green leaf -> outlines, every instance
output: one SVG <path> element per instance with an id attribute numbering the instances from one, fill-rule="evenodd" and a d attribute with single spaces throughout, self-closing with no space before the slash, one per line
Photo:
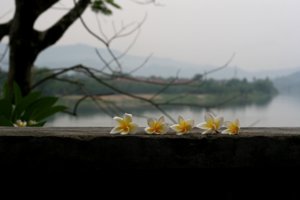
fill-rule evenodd
<path id="1" fill-rule="evenodd" d="M 14 94 L 13 94 L 15 102 L 15 104 L 18 104 L 22 99 L 23 98 L 22 95 L 21 91 L 19 86 L 14 82 L 13 85 Z"/>
<path id="2" fill-rule="evenodd" d="M 46 121 L 42 121 L 44 122 L 39 122 L 39 123 L 34 126 L 36 127 L 41 127 L 45 125 L 46 123 Z"/>
<path id="3" fill-rule="evenodd" d="M 32 116 L 34 117 L 33 119 L 37 121 L 40 121 L 46 118 L 59 112 L 61 112 L 67 109 L 67 107 L 63 106 L 56 106 L 52 107 L 50 109 L 46 110 L 43 112 L 38 113 L 36 116 Z"/>
<path id="4" fill-rule="evenodd" d="M 39 122 L 33 125 L 30 125 L 28 124 L 29 127 L 40 127 L 45 126 L 43 125 L 47 122 L 45 121 L 41 121 L 43 122 Z"/>
<path id="5" fill-rule="evenodd" d="M 1 99 L 0 102 L 0 115 L 6 117 L 4 118 L 10 119 L 12 114 L 12 106 L 11 102 L 6 99 Z"/>
<path id="6" fill-rule="evenodd" d="M 115 0 L 95 0 L 93 1 L 92 2 L 91 7 L 93 11 L 97 13 L 100 12 L 105 15 L 110 15 L 112 14 L 112 10 L 110 8 L 109 9 L 107 5 L 110 5 L 114 7 L 115 8 L 120 9 L 121 7 L 117 4 L 113 1 Z"/>
<path id="7" fill-rule="evenodd" d="M 27 110 L 27 111 L 29 114 L 30 115 L 26 117 L 31 117 L 27 120 L 31 119 L 35 119 L 33 120 L 40 121 L 36 119 L 36 116 L 48 110 L 57 102 L 58 98 L 54 97 L 42 97 L 30 106 Z"/>
<path id="8" fill-rule="evenodd" d="M 35 102 L 40 98 L 41 94 L 40 92 L 33 92 L 29 94 L 20 101 L 18 103 L 15 108 L 13 115 L 13 121 L 14 121 L 21 118 L 21 116 L 28 108 L 31 105 Z"/>
<path id="9" fill-rule="evenodd" d="M 9 127 L 13 126 L 13 123 L 9 120 L 3 116 L 0 116 L 0 126 L 9 126 Z"/>
<path id="10" fill-rule="evenodd" d="M 116 8 L 121 9 L 121 6 L 120 6 L 113 1 L 115 0 L 106 0 L 107 3 Z"/>
<path id="11" fill-rule="evenodd" d="M 10 102 L 12 102 L 12 93 L 9 88 L 8 85 L 8 84 L 6 81 L 3 86 L 3 98 Z"/>

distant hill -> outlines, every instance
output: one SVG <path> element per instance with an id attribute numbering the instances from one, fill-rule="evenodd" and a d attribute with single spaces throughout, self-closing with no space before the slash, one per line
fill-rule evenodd
<path id="1" fill-rule="evenodd" d="M 73 44 L 75 45 L 54 46 L 47 49 L 40 54 L 35 63 L 36 66 L 41 67 L 56 68 L 72 66 L 78 64 L 82 64 L 100 69 L 104 65 L 95 52 L 95 48 L 91 46 L 82 44 Z M 178 61 L 173 59 L 154 57 L 149 60 L 149 62 L 142 68 L 133 74 L 137 76 L 160 76 L 165 77 L 176 76 L 178 70 L 180 70 L 179 76 L 182 77 L 190 78 L 197 74 L 201 74 L 218 67 L 219 66 L 202 65 L 198 65 L 186 62 Z M 265 77 L 273 78 L 293 73 L 300 69 L 259 71 L 257 72 L 250 72 L 237 67 L 230 66 L 222 70 L 208 75 L 209 78 L 223 79 L 238 78 L 246 78 L 250 80 L 254 78 L 267 78 Z M 145 59 L 145 57 L 130 55 L 128 55 L 120 60 L 124 68 L 124 72 L 128 72 L 134 69 L 142 63 Z M 110 56 L 105 49 L 99 49 L 102 56 L 109 60 Z M 0 64 L 3 69 L 7 69 L 8 55 L 7 55 L 3 63 Z M 4 44 L 0 44 L 0 56 L 4 49 Z M 114 51 L 116 55 L 121 55 L 120 51 Z"/>
<path id="2" fill-rule="evenodd" d="M 300 71 L 297 72 L 289 75 L 281 77 L 273 80 L 274 86 L 278 89 L 280 93 L 285 94 L 300 94 Z"/>

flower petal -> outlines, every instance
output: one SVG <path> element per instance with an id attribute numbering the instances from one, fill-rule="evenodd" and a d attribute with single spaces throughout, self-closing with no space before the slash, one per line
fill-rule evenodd
<path id="1" fill-rule="evenodd" d="M 119 117 L 114 117 L 113 119 L 119 123 L 120 124 L 124 121 L 123 118 Z"/>
<path id="2" fill-rule="evenodd" d="M 170 128 L 177 132 L 180 131 L 180 125 L 179 124 L 175 124 L 171 126 L 170 127 Z"/>
<path id="3" fill-rule="evenodd" d="M 114 127 L 110 132 L 110 134 L 116 134 L 121 132 L 120 127 Z"/>
<path id="4" fill-rule="evenodd" d="M 147 123 L 150 127 L 154 126 L 156 120 L 155 120 L 151 118 L 150 117 L 147 121 Z"/>
<path id="5" fill-rule="evenodd" d="M 127 123 L 131 123 L 132 121 L 132 114 L 125 113 L 123 117 L 125 122 Z"/>
<path id="6" fill-rule="evenodd" d="M 230 126 L 232 122 L 228 121 L 225 121 L 224 124 L 227 128 L 228 127 Z"/>
<path id="7" fill-rule="evenodd" d="M 205 121 L 213 120 L 214 119 L 214 115 L 212 113 L 206 112 L 204 117 Z"/>
<path id="8" fill-rule="evenodd" d="M 184 122 L 184 118 L 182 116 L 178 116 L 178 123 L 180 124 Z"/>
<path id="9" fill-rule="evenodd" d="M 192 129 L 194 126 L 194 120 L 190 119 L 186 120 L 186 121 L 191 127 Z"/>
<path id="10" fill-rule="evenodd" d="M 228 129 L 226 129 L 222 131 L 221 134 L 229 134 L 230 132 L 230 130 Z"/>
<path id="11" fill-rule="evenodd" d="M 161 129 L 160 132 L 160 134 L 166 134 L 168 132 L 169 128 L 170 127 L 166 124 L 164 124 Z"/>
<path id="12" fill-rule="evenodd" d="M 219 130 L 220 126 L 221 128 L 224 122 L 224 118 L 223 117 L 219 117 L 217 118 L 218 124 L 217 130 L 218 128 Z"/>
<path id="13" fill-rule="evenodd" d="M 129 131 L 129 133 L 134 134 L 137 132 L 138 126 L 137 124 L 133 123 L 130 124 L 131 128 Z"/>
<path id="14" fill-rule="evenodd" d="M 236 119 L 235 122 L 238 127 L 240 127 L 240 123 L 239 119 Z"/>
<path id="15" fill-rule="evenodd" d="M 164 116 L 161 116 L 158 121 L 160 123 L 164 123 L 165 121 L 165 120 Z"/>
<path id="16" fill-rule="evenodd" d="M 153 134 L 153 130 L 149 127 L 147 127 L 144 129 L 147 134 Z"/>
<path id="17" fill-rule="evenodd" d="M 212 131 L 213 130 L 209 129 L 203 132 L 202 133 L 203 135 L 212 133 Z"/>
<path id="18" fill-rule="evenodd" d="M 128 135 L 130 133 L 128 131 L 124 131 L 119 134 L 123 135 Z"/>
<path id="19" fill-rule="evenodd" d="M 206 129 L 210 129 L 207 125 L 207 123 L 205 122 L 203 122 L 195 126 L 201 129 L 208 130 Z"/>

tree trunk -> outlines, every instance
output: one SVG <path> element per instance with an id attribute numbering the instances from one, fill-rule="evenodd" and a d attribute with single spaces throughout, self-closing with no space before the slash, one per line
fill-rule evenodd
<path id="1" fill-rule="evenodd" d="M 10 26 L 10 30 L 9 34 L 10 40 L 9 46 L 10 46 L 9 68 L 8 81 L 9 86 L 11 87 L 14 81 L 20 86 L 23 96 L 27 95 L 30 91 L 31 83 L 31 70 L 34 62 L 39 52 L 37 48 L 38 42 L 37 33 L 33 27 L 35 21 L 40 14 L 40 10 L 43 10 L 38 5 L 36 0 L 15 0 L 16 9 L 15 14 L 12 21 Z M 58 0 L 52 0 L 52 2 L 46 1 L 48 8 L 52 4 Z"/>
<path id="2" fill-rule="evenodd" d="M 64 33 L 72 24 L 84 11 L 90 3 L 90 0 L 79 0 L 73 8 L 55 24 L 47 30 L 43 32 L 36 31 L 34 28 L 34 24 L 37 18 L 59 0 L 15 0 L 16 10 L 13 18 L 9 25 L 10 49 L 10 55 L 9 60 L 10 64 L 9 68 L 8 83 L 11 88 L 14 81 L 20 86 L 23 95 L 25 96 L 31 91 L 31 71 L 34 63 L 39 53 L 59 40 Z M 2 31 L 5 30 L 3 25 Z"/>
<path id="3" fill-rule="evenodd" d="M 14 81 L 20 86 L 23 96 L 25 96 L 30 92 L 31 84 L 31 70 L 36 57 L 35 53 L 33 53 L 34 49 L 28 45 L 18 45 L 18 41 L 12 41 L 14 42 L 10 42 L 10 55 L 9 59 L 10 63 L 8 78 L 8 82 L 11 87 Z"/>

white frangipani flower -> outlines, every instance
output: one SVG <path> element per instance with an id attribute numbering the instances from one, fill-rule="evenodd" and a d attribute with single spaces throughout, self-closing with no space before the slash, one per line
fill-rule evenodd
<path id="1" fill-rule="evenodd" d="M 137 129 L 137 124 L 133 123 L 132 119 L 132 115 L 127 113 L 125 113 L 123 117 L 124 118 L 119 117 L 115 117 L 113 118 L 117 123 L 117 125 L 111 130 L 110 134 L 115 134 L 120 133 L 122 135 L 132 134 L 136 133 Z"/>
<path id="2" fill-rule="evenodd" d="M 181 135 L 186 134 L 190 132 L 194 126 L 194 120 L 188 119 L 190 120 L 183 120 L 185 119 L 181 116 L 179 116 L 178 119 L 178 124 L 175 124 L 171 126 L 172 129 L 176 131 L 177 135 Z"/>
<path id="3" fill-rule="evenodd" d="M 167 132 L 169 128 L 167 124 L 166 125 L 165 120 L 163 116 L 158 119 L 159 120 L 153 119 L 148 119 L 148 127 L 145 128 L 146 133 L 151 134 L 163 134 L 167 133 Z"/>
<path id="4" fill-rule="evenodd" d="M 239 119 L 237 119 L 233 121 L 229 121 L 224 123 L 227 129 L 226 128 L 223 132 L 222 130 L 222 134 L 237 135 L 239 134 L 240 126 L 240 124 Z"/>
<path id="5" fill-rule="evenodd" d="M 206 130 L 201 134 L 209 134 L 207 133 L 215 134 L 219 133 L 219 129 L 222 127 L 224 120 L 224 118 L 222 117 L 217 117 L 212 114 L 213 113 L 206 112 L 205 115 L 205 122 L 201 123 L 196 126 L 197 127 L 201 129 Z"/>

